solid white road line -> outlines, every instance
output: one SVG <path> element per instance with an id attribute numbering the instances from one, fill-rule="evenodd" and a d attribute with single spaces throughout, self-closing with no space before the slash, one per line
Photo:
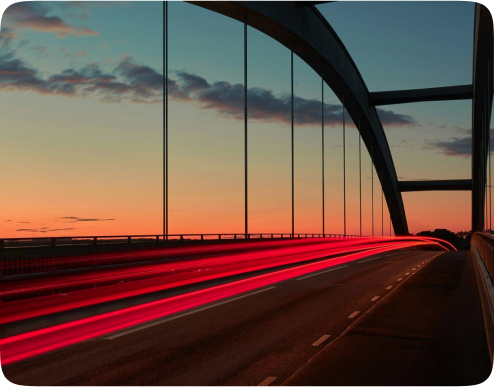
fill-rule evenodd
<path id="1" fill-rule="evenodd" d="M 262 382 L 257 385 L 259 386 L 269 386 L 273 381 L 277 379 L 277 377 L 267 377 L 267 378 L 262 381 Z"/>
<path id="2" fill-rule="evenodd" d="M 377 298 L 378 300 L 380 296 L 376 296 L 372 298 L 371 301 L 373 301 L 373 302 L 377 300 Z"/>
<path id="3" fill-rule="evenodd" d="M 139 326 L 133 329 L 122 332 L 105 338 L 110 340 L 117 338 L 139 331 L 167 322 L 200 312 L 208 309 L 228 303 L 263 292 L 270 290 L 275 288 L 275 286 L 267 288 L 261 290 L 244 295 L 213 304 L 208 306 L 193 310 L 189 312 L 173 316 L 162 320 L 156 321 L 152 323 Z"/>
<path id="4" fill-rule="evenodd" d="M 361 264 L 359 263 L 363 263 L 377 259 L 384 258 L 384 256 L 381 257 L 380 255 L 379 257 L 377 257 L 361 261 L 357 262 L 357 263 Z"/>
<path id="5" fill-rule="evenodd" d="M 361 311 L 357 311 L 353 312 L 350 316 L 349 314 L 348 318 L 352 319 L 357 316 L 360 312 Z"/>
<path id="6" fill-rule="evenodd" d="M 327 334 L 325 334 L 311 345 L 312 346 L 316 347 L 323 343 L 326 340 L 331 336 Z"/>
<path id="7" fill-rule="evenodd" d="M 392 286 L 389 286 L 385 289 L 388 290 L 392 288 Z"/>
<path id="8" fill-rule="evenodd" d="M 343 266 L 341 266 L 331 269 L 315 273 L 315 274 L 308 275 L 304 277 L 298 278 L 295 279 L 298 280 L 298 281 L 306 279 L 317 275 L 326 273 L 332 271 L 340 269 L 347 267 L 349 266 L 347 265 Z"/>

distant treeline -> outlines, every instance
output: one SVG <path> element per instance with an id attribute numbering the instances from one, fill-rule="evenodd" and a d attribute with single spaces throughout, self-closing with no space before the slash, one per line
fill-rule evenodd
<path id="1" fill-rule="evenodd" d="M 455 233 L 449 230 L 445 229 L 436 229 L 433 231 L 422 231 L 416 234 L 418 236 L 428 236 L 437 238 L 445 240 L 449 242 L 455 246 L 459 250 L 470 250 L 470 244 L 471 236 L 473 232 L 471 231 L 463 231 Z"/>

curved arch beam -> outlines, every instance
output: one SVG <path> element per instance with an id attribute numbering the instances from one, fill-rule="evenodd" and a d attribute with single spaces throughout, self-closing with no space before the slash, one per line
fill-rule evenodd
<path id="1" fill-rule="evenodd" d="M 209 1 L 201 2 L 191 1 L 190 3 L 211 10 L 242 22 L 247 15 L 249 25 L 264 33 L 290 49 L 292 42 L 295 53 L 319 74 L 322 70 L 324 80 L 344 104 L 354 123 L 358 124 L 364 142 L 369 152 L 372 146 L 372 160 L 380 178 L 386 199 L 396 235 L 408 235 L 408 228 L 401 194 L 399 190 L 397 177 L 388 143 L 375 107 L 371 105 L 367 87 L 350 55 L 341 41 L 327 21 L 314 6 L 301 6 L 294 2 L 257 2 Z"/>

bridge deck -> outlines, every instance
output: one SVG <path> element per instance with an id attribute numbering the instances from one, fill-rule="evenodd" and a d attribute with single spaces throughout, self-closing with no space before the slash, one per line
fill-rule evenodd
<path id="1" fill-rule="evenodd" d="M 2 367 L 5 376 L 12 382 L 25 385 L 241 385 L 271 384 L 325 385 L 473 385 L 485 380 L 491 371 L 481 303 L 473 261 L 464 253 L 442 253 L 438 251 L 411 250 L 379 254 L 273 284 L 264 288 L 126 329 Z M 42 317 L 29 320 L 24 324 L 5 324 L 4 329 L 34 328 L 59 321 L 73 321 L 83 317 L 172 296 L 176 291 L 160 292 L 56 314 L 49 319 Z M 182 292 L 196 290 L 187 286 Z"/>

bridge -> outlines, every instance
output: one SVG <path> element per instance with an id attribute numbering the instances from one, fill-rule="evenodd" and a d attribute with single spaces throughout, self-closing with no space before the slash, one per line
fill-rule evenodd
<path id="1" fill-rule="evenodd" d="M 169 138 L 173 129 L 171 98 L 188 99 L 168 65 L 173 57 L 169 28 L 174 16 L 167 1 L 163 3 L 163 73 L 160 77 L 163 96 L 163 196 L 162 231 L 152 234 L 92 235 L 55 235 L 0 238 L 0 358 L 4 375 L 12 382 L 25 385 L 284 385 L 469 385 L 484 382 L 491 374 L 494 348 L 494 238 L 491 221 L 490 125 L 493 94 L 493 22 L 489 9 L 475 3 L 473 26 L 472 84 L 370 92 L 347 47 L 317 7 L 327 2 L 193 2 L 189 4 L 212 12 L 243 26 L 243 81 L 225 100 L 242 124 L 242 228 L 215 232 L 174 232 L 171 158 L 174 142 Z M 290 51 L 290 92 L 278 110 L 290 131 L 290 190 L 283 196 L 290 199 L 289 229 L 266 230 L 252 226 L 251 167 L 251 110 L 256 109 L 255 91 L 249 88 L 249 29 L 256 29 Z M 467 179 L 399 179 L 379 111 L 381 106 L 455 100 L 472 101 L 471 177 Z M 317 125 L 320 137 L 320 221 L 315 230 L 302 230 L 297 223 L 303 210 L 297 209 L 295 136 L 300 98 L 294 92 L 294 58 L 304 61 L 320 79 Z M 471 191 L 471 241 L 468 251 L 431 236 L 410 235 L 402 193 L 429 191 Z M 327 213 L 327 112 L 324 92 L 328 86 L 341 103 L 341 111 L 330 113 L 341 117 L 342 150 L 341 220 Z M 349 124 L 358 130 L 358 219 L 355 233 L 348 232 L 351 206 L 349 202 L 347 139 Z M 363 193 L 362 158 L 367 155 L 370 161 L 370 199 Z M 194 91 L 208 83 L 206 79 L 189 77 L 184 83 Z M 370 200 L 370 233 L 364 231 L 363 209 Z M 335 233 L 334 222 L 341 223 L 341 232 Z"/>

